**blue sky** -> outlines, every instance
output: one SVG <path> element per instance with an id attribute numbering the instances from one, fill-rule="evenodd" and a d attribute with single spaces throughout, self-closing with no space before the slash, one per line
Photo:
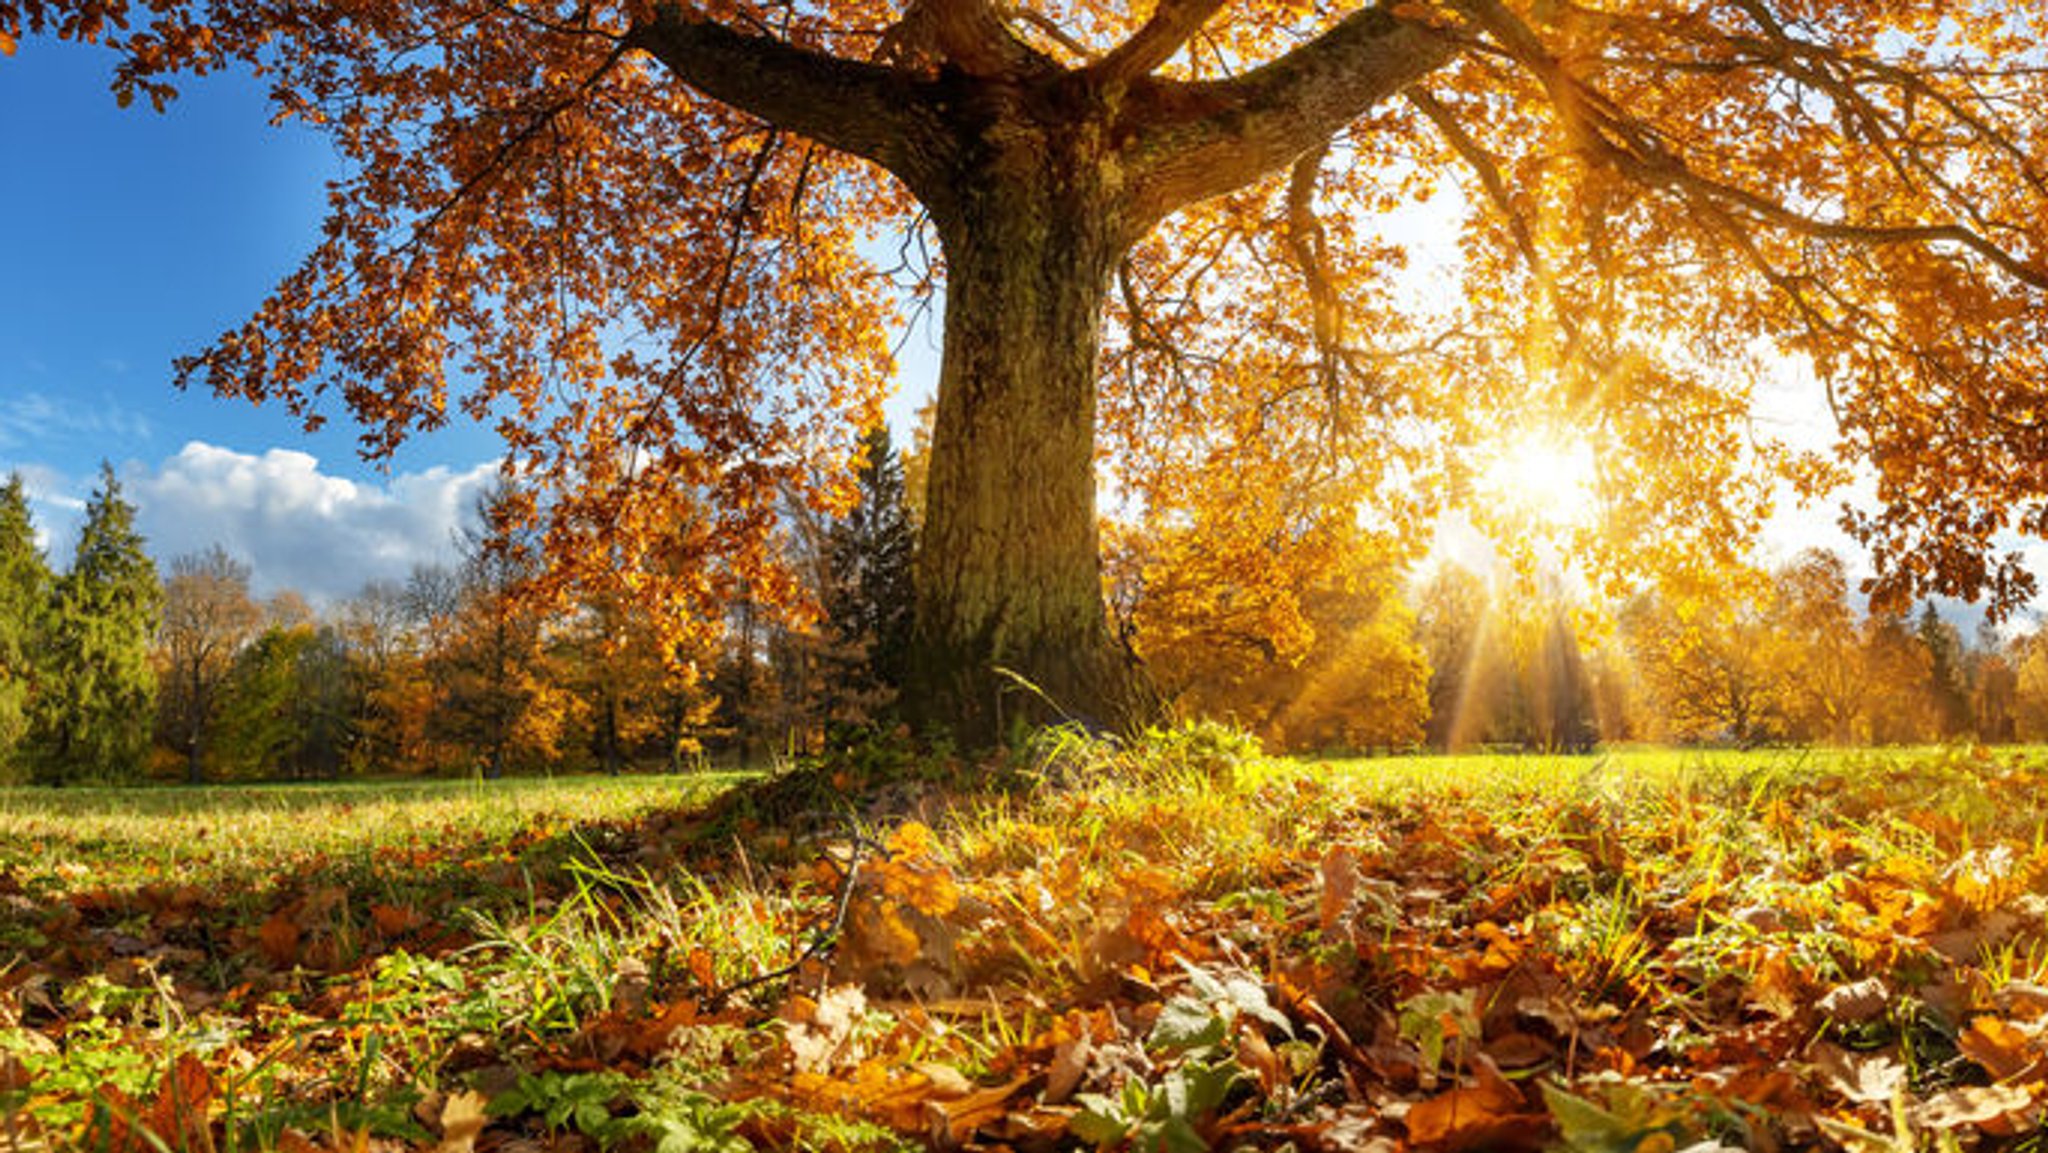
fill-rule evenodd
<path id="1" fill-rule="evenodd" d="M 111 57 L 93 48 L 34 40 L 0 63 L 0 133 L 10 160 L 0 168 L 0 217 L 9 223 L 0 258 L 0 472 L 19 471 L 29 480 L 38 525 L 61 564 L 102 459 L 114 464 L 160 559 L 220 542 L 253 563 L 265 592 L 292 586 L 324 599 L 347 595 L 371 576 L 402 576 L 412 563 L 445 555 L 449 529 L 498 451 L 490 436 L 466 426 L 409 445 L 384 472 L 364 465 L 354 452 L 355 427 L 339 412 L 322 432 L 307 436 L 288 412 L 171 388 L 171 362 L 246 316 L 316 239 L 331 154 L 320 137 L 301 129 L 272 129 L 259 86 L 236 75 L 188 81 L 168 113 L 118 108 L 106 88 Z"/>
<path id="2" fill-rule="evenodd" d="M 252 564 L 260 592 L 292 587 L 323 601 L 349 596 L 370 578 L 402 578 L 414 563 L 447 558 L 451 530 L 487 478 L 500 448 L 491 433 L 460 423 L 407 444 L 384 468 L 369 467 L 356 455 L 356 426 L 337 404 L 321 432 L 309 435 L 282 409 L 173 389 L 170 364 L 246 317 L 317 240 L 327 179 L 339 171 L 322 137 L 302 128 L 273 128 L 261 86 L 236 73 L 186 81 L 167 114 L 117 106 L 107 88 L 112 58 L 100 49 L 36 39 L 0 61 L 0 134 L 8 159 L 0 168 L 0 218 L 9 224 L 0 249 L 0 471 L 24 474 L 49 551 L 62 564 L 102 459 L 114 464 L 159 560 L 219 543 Z M 911 375 L 928 379 L 935 372 L 929 340 L 919 334 L 905 348 Z M 890 411 L 900 426 L 913 405 L 899 401 Z"/>

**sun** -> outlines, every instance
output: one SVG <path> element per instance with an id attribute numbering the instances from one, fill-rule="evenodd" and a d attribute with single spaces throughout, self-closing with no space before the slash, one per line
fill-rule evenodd
<path id="1" fill-rule="evenodd" d="M 1598 518 L 1597 468 L 1592 446 L 1581 437 L 1529 432 L 1497 443 L 1480 472 L 1477 489 L 1480 496 L 1501 511 L 1555 529 L 1590 527 Z"/>

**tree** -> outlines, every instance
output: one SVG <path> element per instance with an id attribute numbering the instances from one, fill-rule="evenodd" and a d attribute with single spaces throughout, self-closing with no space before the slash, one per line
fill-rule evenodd
<path id="1" fill-rule="evenodd" d="M 233 667 L 234 656 L 261 625 L 262 612 L 249 592 L 249 565 L 236 560 L 217 545 L 205 551 L 173 558 L 164 586 L 163 613 L 157 636 L 165 678 L 160 708 L 172 745 L 186 757 L 188 783 L 203 782 L 207 736 L 219 703 L 218 696 Z"/>
<path id="2" fill-rule="evenodd" d="M 0 781 L 11 780 L 14 755 L 28 728 L 41 653 L 41 635 L 52 579 L 37 540 L 22 478 L 16 472 L 0 490 Z"/>
<path id="3" fill-rule="evenodd" d="M 1623 609 L 1621 622 L 1635 665 L 1643 675 L 1672 736 L 1689 741 L 1727 741 L 1746 747 L 1782 737 L 1785 676 L 1779 640 L 1750 581 L 1739 579 L 1717 590 L 1649 591 L 1636 595 Z"/>
<path id="4" fill-rule="evenodd" d="M 1865 706 L 1871 668 L 1848 596 L 1847 568 L 1840 556 L 1830 551 L 1809 548 L 1773 574 L 1772 626 L 1786 642 L 1783 650 L 1789 661 L 1786 682 L 1788 723 L 1798 738 L 1848 744 L 1855 740 L 1857 718 Z"/>
<path id="5" fill-rule="evenodd" d="M 461 533 L 462 559 L 453 614 L 442 644 L 430 651 L 427 672 L 440 697 L 428 731 L 472 753 L 484 775 L 495 778 L 516 765 L 525 767 L 550 761 L 557 755 L 567 699 L 547 660 L 543 632 L 546 621 L 536 606 L 521 594 L 524 583 L 532 578 L 531 557 L 519 541 L 507 541 L 503 530 L 523 495 L 503 484 L 478 499 L 475 522 Z"/>
<path id="6" fill-rule="evenodd" d="M 123 500 L 111 466 L 103 465 L 100 485 L 88 502 L 85 520 L 70 568 L 55 584 L 48 624 L 48 643 L 29 734 L 33 779 L 46 784 L 123 779 L 136 775 L 149 748 L 157 685 L 149 657 L 163 598 L 156 571 L 134 526 L 134 508 Z"/>
<path id="7" fill-rule="evenodd" d="M 1479 730 L 1471 703 L 1474 673 L 1488 615 L 1488 593 L 1483 579 L 1464 568 L 1446 563 L 1435 569 L 1418 594 L 1418 637 L 1431 669 L 1428 685 L 1429 717 L 1426 738 L 1433 747 L 1454 751 L 1470 744 Z"/>
<path id="8" fill-rule="evenodd" d="M 234 778 L 333 779 L 346 763 L 351 734 L 346 645 L 337 630 L 306 621 L 271 624 L 239 651 L 222 697 L 217 756 L 227 775 Z"/>
<path id="9" fill-rule="evenodd" d="M 840 691 L 874 699 L 870 722 L 892 712 L 910 674 L 915 606 L 912 574 L 915 544 L 902 469 L 885 424 L 877 423 L 862 438 L 860 462 L 855 473 L 856 501 L 845 517 L 831 524 L 824 543 L 825 585 L 819 592 L 825 625 L 853 656 L 838 677 Z"/>
<path id="10" fill-rule="evenodd" d="M 547 541 L 559 576 L 599 581 L 621 546 L 704 555 L 733 586 L 761 576 L 778 491 L 830 502 L 810 467 L 875 418 L 894 307 L 857 243 L 895 221 L 928 221 L 944 256 L 945 336 L 917 584 L 921 703 L 971 741 L 993 735 L 999 666 L 1128 721 L 1145 703 L 1104 621 L 1095 517 L 1097 424 L 1134 468 L 1172 454 L 1184 436 L 1235 423 L 1310 442 L 1356 496 L 1394 497 L 1376 479 L 1447 492 L 1466 441 L 1501 424 L 1565 423 L 1596 435 L 1622 538 L 1655 553 L 1680 540 L 1730 556 L 1768 503 L 1756 468 L 1777 465 L 1815 492 L 1846 473 L 1750 439 L 1744 403 L 1760 346 L 1807 359 L 1826 381 L 1844 433 L 1838 456 L 1877 475 L 1878 506 L 1848 520 L 1875 552 L 1880 600 L 1929 590 L 2019 605 L 2034 585 L 1998 534 L 2048 531 L 2048 465 L 2035 433 L 2048 279 L 2046 7 L 1918 0 L 1577 5 L 1520 0 L 1228 5 L 1221 0 L 999 5 L 994 0 L 479 3 L 349 0 L 310 8 L 242 0 L 0 0 L 0 40 L 50 31 L 117 49 L 116 97 L 166 102 L 178 72 L 260 67 L 284 115 L 326 126 L 353 171 L 332 190 L 333 218 L 316 250 L 247 323 L 180 365 L 180 377 L 229 394 L 279 398 L 312 421 L 330 391 L 366 420 L 373 455 L 447 418 L 450 399 L 506 430 L 516 473 L 552 484 Z M 1382 222 L 1392 206 L 1456 186 L 1463 301 L 1441 318 L 1417 311 L 1392 280 L 1412 247 Z"/>
<path id="11" fill-rule="evenodd" d="M 1924 604 L 1914 626 L 1914 635 L 1927 655 L 1927 676 L 1924 686 L 1940 738 L 1950 738 L 1972 731 L 1972 713 L 1969 687 L 1966 682 L 1966 653 L 1961 635 L 1954 625 L 1940 618 L 1931 601 Z"/>

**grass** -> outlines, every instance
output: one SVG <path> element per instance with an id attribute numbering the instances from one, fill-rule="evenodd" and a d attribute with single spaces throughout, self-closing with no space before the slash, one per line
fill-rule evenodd
<path id="1" fill-rule="evenodd" d="M 882 1148 L 977 1141 L 1029 1148 L 1065 1145 L 1643 1149 L 1730 1146 L 2021 1147 L 2048 1105 L 2048 907 L 2042 750 L 1621 752 L 1591 757 L 1417 757 L 1328 762 L 1274 761 L 1225 730 L 1195 727 L 1125 749 L 1055 733 L 1002 764 L 960 766 L 869 754 L 758 782 L 710 777 L 0 793 L 0 1148 L 487 1149 L 518 1141 L 595 1149 Z"/>

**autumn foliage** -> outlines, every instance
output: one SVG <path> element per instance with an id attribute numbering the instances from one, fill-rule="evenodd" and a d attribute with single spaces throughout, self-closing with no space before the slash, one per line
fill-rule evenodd
<path id="1" fill-rule="evenodd" d="M 312 254 L 250 318 L 181 364 L 181 378 L 227 394 L 280 399 L 314 424 L 347 410 L 378 457 L 413 431 L 465 415 L 500 428 L 512 473 L 536 483 L 551 577 L 659 597 L 672 638 L 702 637 L 735 587 L 768 601 L 787 587 L 766 546 L 780 501 L 843 507 L 854 432 L 875 419 L 904 302 L 943 284 L 946 336 L 919 566 L 920 695 L 965 736 L 986 738 L 1004 707 L 999 664 L 1100 720 L 1146 710 L 1101 611 L 1095 518 L 1097 452 L 1142 521 L 1206 473 L 1245 476 L 1268 507 L 1374 508 L 1378 522 L 1405 532 L 1471 479 L 1473 447 L 1501 427 L 1569 430 L 1594 442 L 1609 517 L 1575 542 L 1588 562 L 1669 567 L 1735 556 L 1782 476 L 1813 497 L 1859 471 L 1877 483 L 1848 524 L 1873 550 L 1888 605 L 1934 590 L 2014 607 L 2034 590 L 2005 534 L 2048 529 L 2039 422 L 2047 190 L 2040 5 L 1631 3 L 1603 7 L 1468 0 L 1407 4 L 990 4 L 983 0 L 761 4 L 60 3 L 0 2 L 0 47 L 48 32 L 113 48 L 116 97 L 166 103 L 180 74 L 240 66 L 262 71 L 280 115 L 322 125 L 348 166 Z M 1775 442 L 1746 421 L 1751 398 L 1788 358 L 1817 373 L 1843 436 L 1829 455 Z"/>

